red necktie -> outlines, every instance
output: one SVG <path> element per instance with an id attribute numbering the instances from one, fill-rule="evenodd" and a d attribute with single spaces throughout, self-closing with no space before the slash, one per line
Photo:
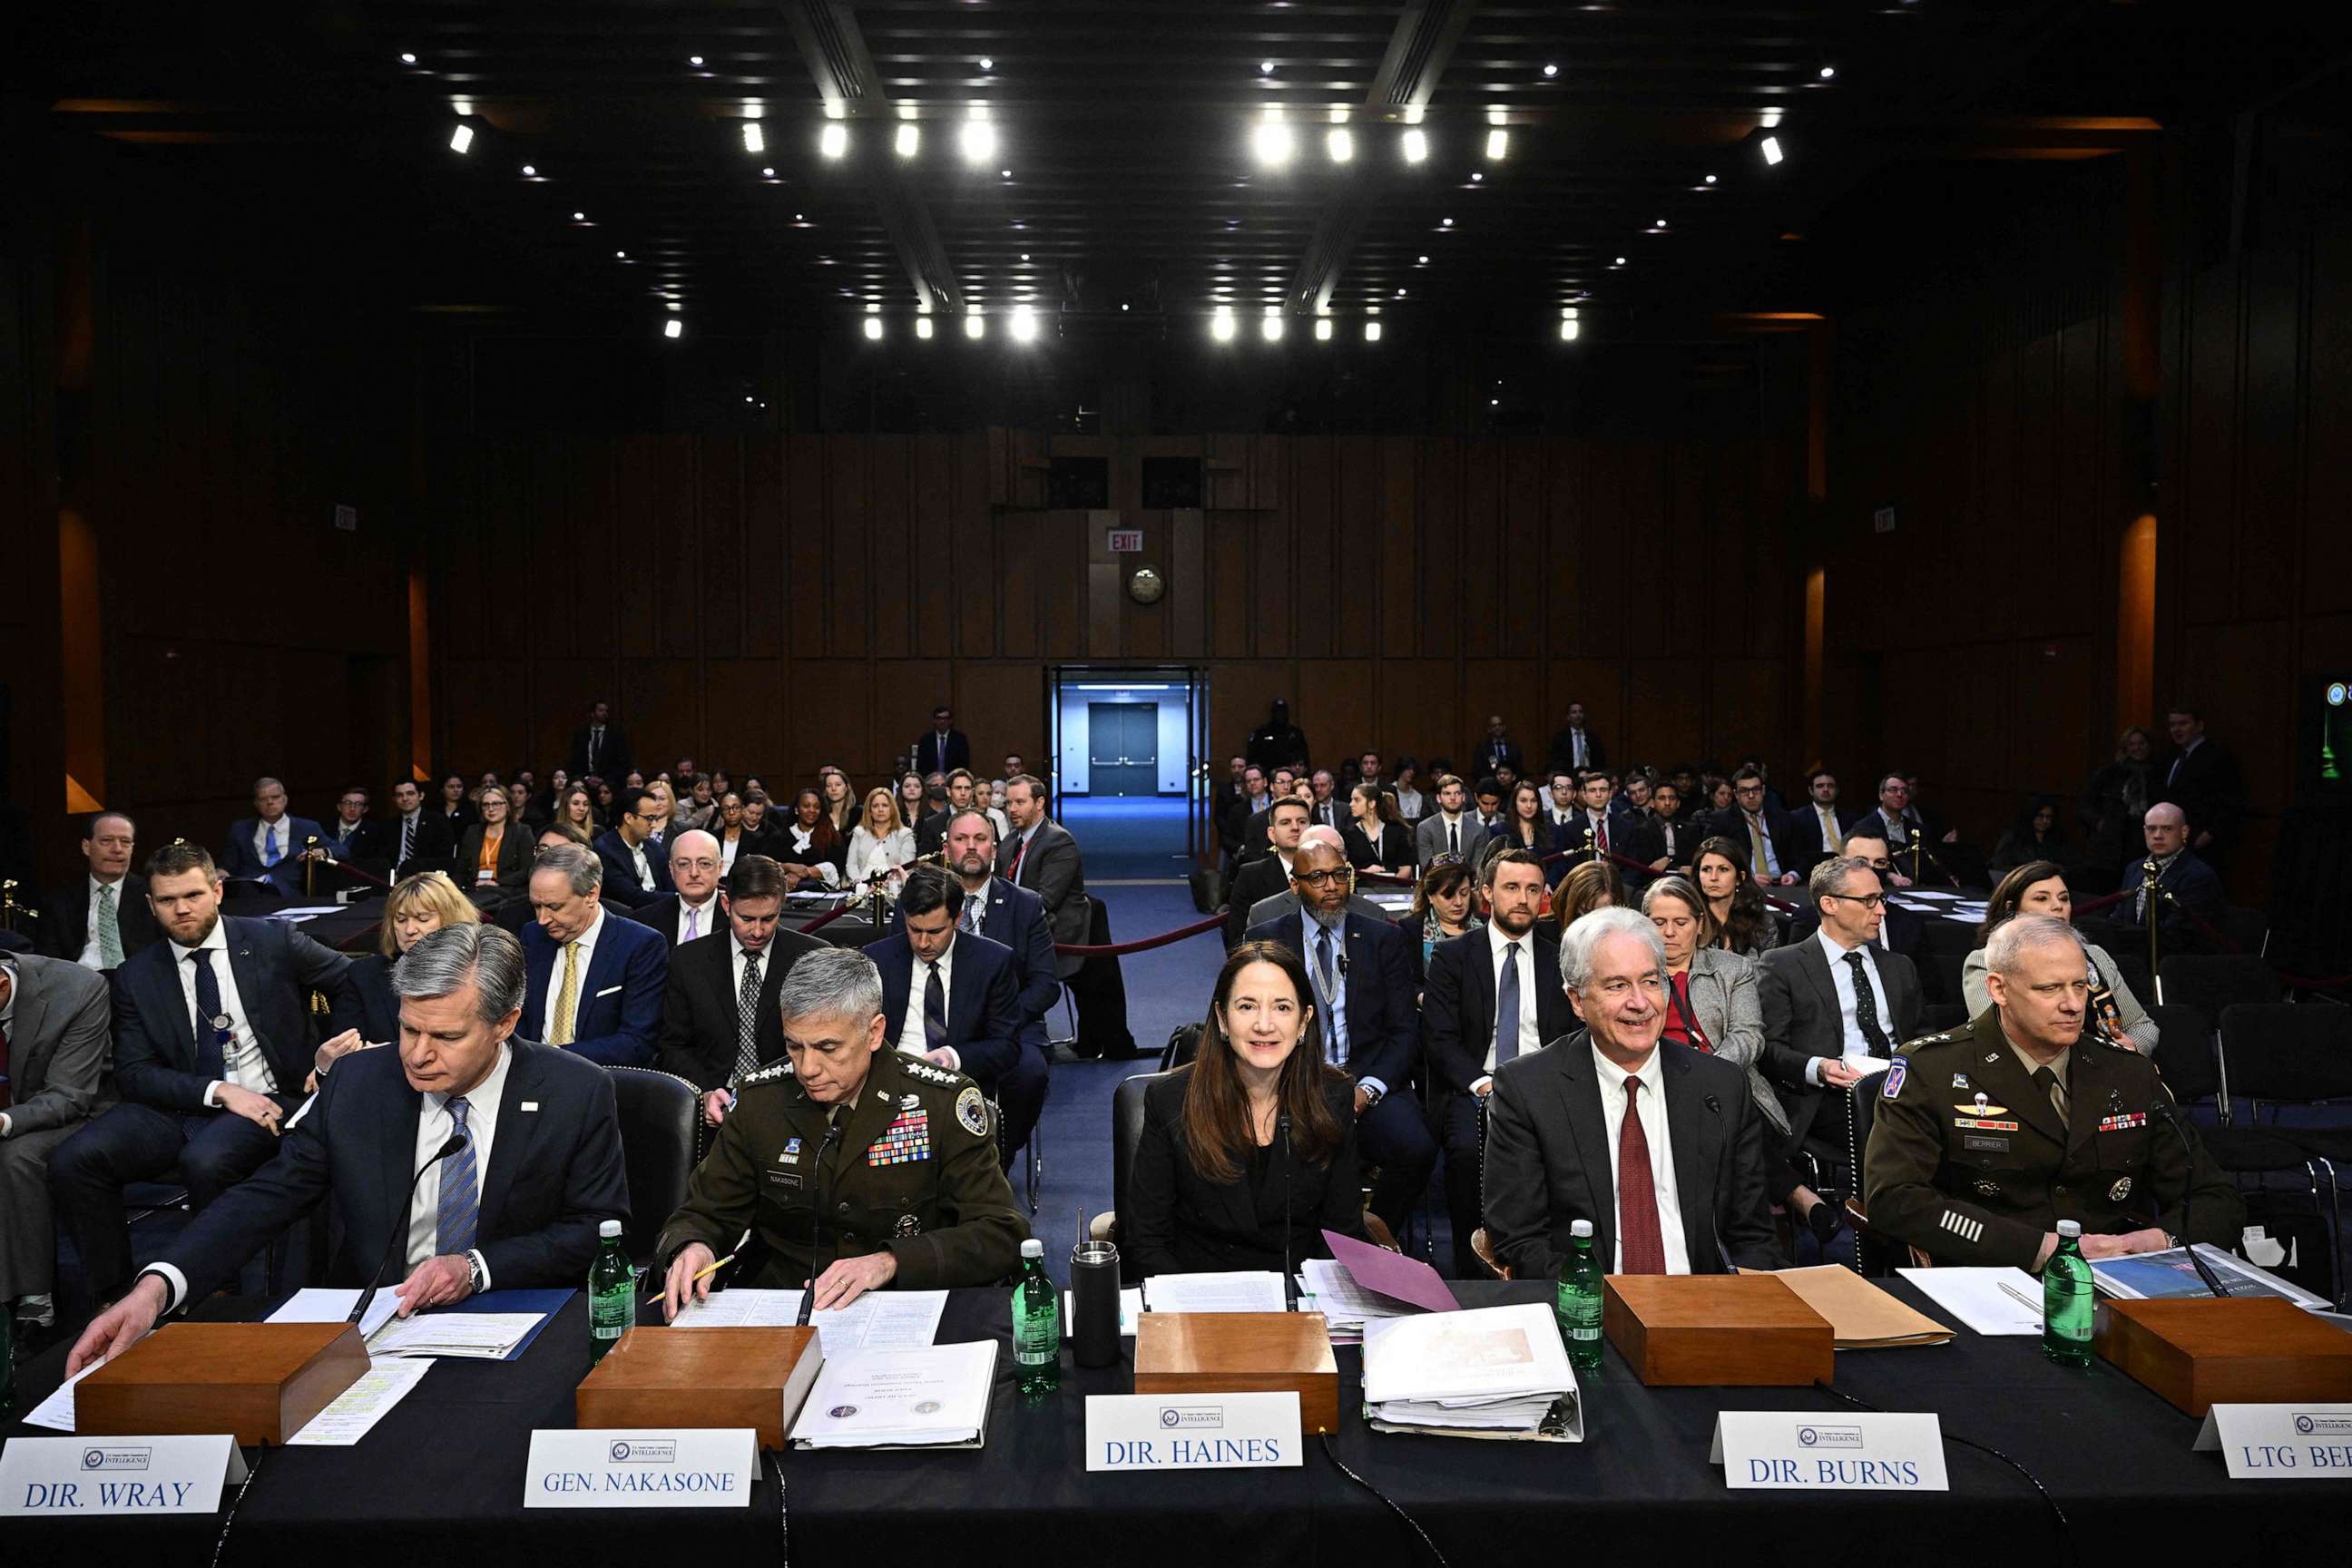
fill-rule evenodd
<path id="1" fill-rule="evenodd" d="M 1597 842 L 1599 848 L 1605 853 L 1610 849 L 1606 819 L 1604 816 L 1600 821 Z"/>
<path id="2" fill-rule="evenodd" d="M 1624 1080 L 1627 1101 L 1619 1140 L 1618 1181 L 1619 1204 L 1620 1271 L 1628 1274 L 1664 1274 L 1666 1269 L 1647 1138 L 1643 1125 L 1638 1097 L 1642 1080 L 1630 1076 Z"/>
<path id="3" fill-rule="evenodd" d="M 1005 879 L 1018 886 L 1018 871 L 1026 847 L 1027 838 L 1024 837 L 1016 845 L 1015 853 L 1004 872 Z"/>

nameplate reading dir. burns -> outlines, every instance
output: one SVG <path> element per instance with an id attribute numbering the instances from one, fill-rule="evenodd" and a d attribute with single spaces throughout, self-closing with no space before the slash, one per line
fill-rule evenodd
<path id="1" fill-rule="evenodd" d="M 1935 1414 L 1896 1413 L 1725 1412 L 1719 1414 L 1709 1457 L 1711 1463 L 1724 1465 L 1729 1489 L 1810 1489 L 1895 1492 L 1948 1490 L 1939 1419 Z"/>

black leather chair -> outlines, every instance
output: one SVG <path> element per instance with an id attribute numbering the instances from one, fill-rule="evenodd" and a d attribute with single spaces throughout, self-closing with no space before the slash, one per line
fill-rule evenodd
<path id="1" fill-rule="evenodd" d="M 2158 974 L 2160 1000 L 2167 1005 L 2189 1007 L 2199 1015 L 2208 1036 L 2218 1032 L 2221 1012 L 2231 1005 L 2277 1003 L 2282 995 L 2279 978 L 2263 959 L 2252 955 L 2172 954 L 2161 956 Z"/>
<path id="2" fill-rule="evenodd" d="M 697 1091 L 685 1079 L 651 1068 L 609 1068 L 614 1089 L 630 1205 L 623 1236 L 633 1262 L 650 1265 L 656 1239 L 669 1216 L 682 1205 L 695 1162 L 698 1113 Z"/>
<path id="3" fill-rule="evenodd" d="M 1132 1163 L 1139 1144 L 1144 1125 L 1146 1092 L 1165 1074 L 1140 1074 L 1124 1079 L 1115 1089 L 1112 1106 L 1113 1133 L 1113 1207 L 1110 1239 L 1116 1239 L 1116 1216 L 1124 1205 Z M 1122 1247 L 1120 1260 L 1121 1285 L 1138 1284 L 1130 1252 Z"/>
<path id="4" fill-rule="evenodd" d="M 2352 1129 L 2337 1126 L 2284 1126 L 2275 1121 L 2279 1108 L 2352 1100 L 2352 1009 L 2321 1004 L 2234 1005 L 2222 1011 L 2220 1034 L 2224 1070 L 2233 1092 L 2252 1101 L 2249 1135 L 2281 1140 L 2306 1160 L 2315 1207 L 2319 1198 L 2318 1175 L 2326 1173 L 2332 1297 L 2340 1303 L 2345 1297 L 2345 1276 L 2336 1238 L 2342 1233 L 2339 1164 L 2352 1163 Z M 2263 1101 L 2271 1105 L 2273 1120 L 2265 1125 L 2259 1121 Z"/>

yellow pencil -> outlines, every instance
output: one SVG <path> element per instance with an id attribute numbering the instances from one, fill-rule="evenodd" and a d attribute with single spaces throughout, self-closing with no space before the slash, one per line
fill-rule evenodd
<path id="1" fill-rule="evenodd" d="M 735 1260 L 735 1255 L 731 1254 L 720 1258 L 693 1275 L 686 1283 L 689 1286 L 713 1274 L 719 1268 Z"/>

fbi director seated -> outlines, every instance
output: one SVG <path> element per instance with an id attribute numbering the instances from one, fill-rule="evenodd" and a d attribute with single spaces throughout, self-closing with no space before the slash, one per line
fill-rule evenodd
<path id="1" fill-rule="evenodd" d="M 421 937 L 393 970 L 401 1003 L 398 1047 L 355 1051 L 336 1063 L 269 1164 L 215 1200 L 142 1271 L 124 1298 L 91 1322 L 68 1356 L 68 1373 L 130 1347 L 166 1312 L 207 1297 L 268 1241 L 324 1202 L 331 1202 L 342 1238 L 328 1266 L 330 1285 L 366 1287 L 389 1275 L 392 1252 L 400 1250 L 399 1312 L 452 1304 L 489 1288 L 573 1286 L 587 1276 L 603 1220 L 626 1220 L 628 1199 L 614 1090 L 607 1072 L 580 1056 L 516 1037 L 524 995 L 523 953 L 514 937 L 493 925 L 453 925 Z"/>

